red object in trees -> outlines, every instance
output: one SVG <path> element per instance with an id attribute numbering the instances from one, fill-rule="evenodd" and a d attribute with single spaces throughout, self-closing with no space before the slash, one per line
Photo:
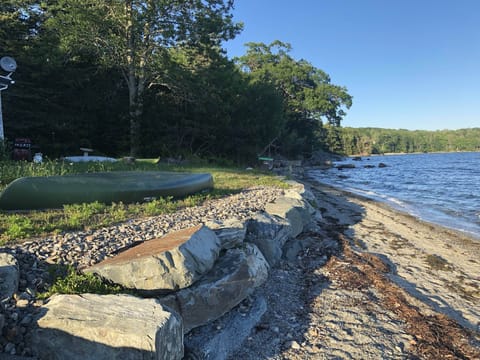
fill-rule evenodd
<path id="1" fill-rule="evenodd" d="M 31 140 L 28 138 L 16 138 L 14 144 L 13 156 L 13 160 L 20 160 L 31 161 L 32 159 L 31 147 L 32 145 Z"/>

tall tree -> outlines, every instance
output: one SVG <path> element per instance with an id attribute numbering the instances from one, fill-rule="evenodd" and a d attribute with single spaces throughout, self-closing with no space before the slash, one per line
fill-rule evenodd
<path id="1" fill-rule="evenodd" d="M 257 81 L 269 83 L 276 87 L 283 94 L 284 104 L 284 109 L 287 120 L 283 138 L 288 142 L 296 147 L 297 152 L 310 152 L 320 145 L 318 140 L 326 141 L 320 138 L 326 134 L 321 129 L 323 122 L 338 127 L 345 113 L 345 108 L 349 108 L 352 103 L 352 98 L 348 93 L 346 88 L 332 84 L 329 75 L 304 60 L 296 60 L 290 56 L 291 46 L 280 41 L 275 41 L 269 45 L 261 43 L 247 43 L 247 54 L 237 60 L 240 67 Z"/>
<path id="2" fill-rule="evenodd" d="M 233 22 L 231 12 L 233 5 L 233 0 L 81 0 L 52 0 L 46 9 L 49 15 L 48 28 L 58 34 L 62 49 L 69 56 L 69 60 L 85 56 L 95 56 L 104 66 L 120 69 L 128 89 L 130 133 L 130 152 L 134 157 L 138 154 L 140 147 L 140 139 L 141 121 L 144 109 L 144 98 L 146 89 L 159 84 L 167 87 L 171 85 L 167 76 L 162 71 L 163 64 L 170 48 L 177 46 L 201 48 L 205 51 L 209 49 L 219 49 L 222 41 L 232 39 L 241 29 L 241 25 Z"/>

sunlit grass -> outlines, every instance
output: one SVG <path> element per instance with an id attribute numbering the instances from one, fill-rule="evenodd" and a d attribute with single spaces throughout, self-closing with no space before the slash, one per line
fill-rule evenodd
<path id="1" fill-rule="evenodd" d="M 211 173 L 214 180 L 214 187 L 211 191 L 198 193 L 179 199 L 175 199 L 170 197 L 155 199 L 149 202 L 130 204 L 117 203 L 111 204 L 96 203 L 65 205 L 63 209 L 25 212 L 0 212 L 0 245 L 15 242 L 20 242 L 29 238 L 67 231 L 94 229 L 133 219 L 141 218 L 175 212 L 182 208 L 200 205 L 206 200 L 213 199 L 232 194 L 253 186 L 269 186 L 286 187 L 284 183 L 273 175 L 261 172 L 230 168 L 221 168 L 200 163 L 181 165 L 156 164 L 154 159 L 146 159 L 130 164 L 121 162 L 111 163 L 69 163 L 48 161 L 42 164 L 37 164 L 22 162 L 0 162 L 0 190 L 18 177 L 29 176 L 48 176 L 90 172 L 111 171 L 177 171 L 201 173 Z"/>
<path id="2" fill-rule="evenodd" d="M 121 286 L 113 284 L 109 284 L 92 274 L 84 274 L 80 272 L 72 266 L 66 266 L 54 265 L 49 268 L 52 283 L 45 292 L 38 293 L 36 298 L 45 299 L 54 294 L 80 294 L 84 293 L 107 294 L 112 294 L 125 293 L 125 290 Z"/>

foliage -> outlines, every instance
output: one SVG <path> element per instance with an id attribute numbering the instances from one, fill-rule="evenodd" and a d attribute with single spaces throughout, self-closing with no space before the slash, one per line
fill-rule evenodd
<path id="1" fill-rule="evenodd" d="M 121 156 L 131 153 L 146 157 L 200 157 L 252 165 L 259 155 L 272 149 L 290 157 L 326 144 L 323 123 L 331 123 L 337 126 L 352 101 L 346 89 L 332 84 L 327 74 L 303 60 L 295 60 L 289 54 L 289 45 L 277 41 L 270 45 L 258 44 L 250 48 L 245 56 L 249 64 L 260 59 L 260 65 L 250 69 L 240 61 L 236 64 L 227 58 L 221 47 L 223 41 L 233 38 L 241 29 L 241 24 L 234 23 L 231 16 L 233 0 L 187 1 L 183 0 L 153 1 L 130 1 L 56 0 L 40 2 L 36 0 L 5 0 L 0 5 L 0 49 L 17 60 L 18 68 L 14 75 L 16 82 L 3 96 L 5 133 L 10 143 L 17 137 L 29 137 L 44 156 L 55 158 L 78 153 L 80 147 L 93 148 L 98 155 Z"/>
<path id="2" fill-rule="evenodd" d="M 403 130 L 372 128 L 340 128 L 341 148 L 342 152 L 348 155 L 357 154 L 407 153 L 420 152 L 440 152 L 463 151 L 480 151 L 480 128 L 453 130 L 428 131 L 418 130 L 413 131 Z"/>
<path id="3" fill-rule="evenodd" d="M 118 285 L 114 285 L 106 283 L 96 276 L 92 274 L 85 274 L 81 273 L 72 266 L 65 267 L 63 266 L 52 266 L 50 269 L 50 273 L 53 278 L 53 282 L 46 292 L 37 294 L 37 298 L 41 299 L 45 299 L 55 294 L 80 294 L 84 293 L 105 294 L 116 294 L 126 292 L 123 288 Z"/>
<path id="4" fill-rule="evenodd" d="M 0 141 L 0 162 L 2 162 L 6 161 L 10 159 L 11 149 L 11 148 L 7 142 L 5 141 Z"/>
<path id="5" fill-rule="evenodd" d="M 35 233 L 35 229 L 34 224 L 30 218 L 16 214 L 7 217 L 4 236 L 12 239 L 25 238 L 30 236 Z"/>
<path id="6" fill-rule="evenodd" d="M 137 157 L 141 141 L 141 120 L 143 116 L 145 91 L 153 85 L 161 83 L 168 84 L 168 78 L 164 76 L 165 62 L 170 48 L 177 46 L 200 49 L 218 48 L 222 40 L 232 39 L 242 27 L 233 23 L 230 12 L 233 6 L 233 1 L 213 0 L 197 1 L 171 0 L 163 2 L 131 0 L 118 2 L 83 0 L 71 1 L 60 0 L 45 8 L 49 18 L 45 23 L 48 29 L 58 32 L 60 48 L 63 52 L 72 54 L 70 61 L 74 62 L 78 59 L 93 58 L 106 68 L 117 68 L 121 73 L 128 89 L 128 104 L 130 139 L 130 154 Z"/>
<path id="7" fill-rule="evenodd" d="M 306 60 L 295 60 L 289 54 L 292 45 L 277 40 L 268 45 L 261 43 L 247 43 L 247 54 L 241 57 L 237 61 L 242 70 L 250 76 L 253 82 L 272 85 L 282 97 L 286 124 L 281 133 L 273 134 L 279 137 L 287 153 L 292 154 L 310 153 L 326 143 L 321 124 L 326 123 L 334 127 L 338 127 L 345 113 L 344 108 L 350 108 L 353 99 L 347 92 L 346 88 L 332 84 L 329 76 L 323 71 L 315 67 Z"/>

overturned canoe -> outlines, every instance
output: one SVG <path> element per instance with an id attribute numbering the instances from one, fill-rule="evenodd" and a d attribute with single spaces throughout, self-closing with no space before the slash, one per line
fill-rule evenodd
<path id="1" fill-rule="evenodd" d="M 59 176 L 37 177 L 25 177 L 17 179 L 8 185 L 0 195 L 0 209 L 7 210 L 17 210 L 55 208 L 60 208 L 66 204 L 97 202 L 105 203 L 120 202 L 129 203 L 143 201 L 148 198 L 172 196 L 180 197 L 213 187 L 213 180 L 211 174 L 199 174 L 168 172 L 151 172 L 111 172 L 93 173 Z"/>

